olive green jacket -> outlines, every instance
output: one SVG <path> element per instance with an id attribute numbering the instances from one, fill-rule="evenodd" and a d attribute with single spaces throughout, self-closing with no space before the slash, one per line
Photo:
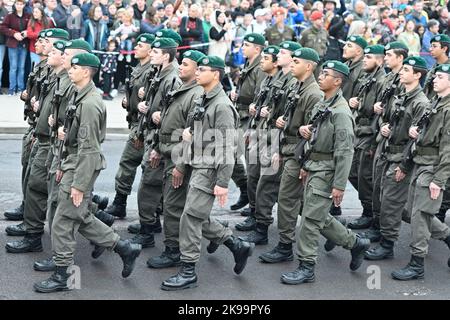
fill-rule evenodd
<path id="1" fill-rule="evenodd" d="M 425 94 L 430 100 L 434 98 L 436 95 L 433 88 L 433 80 L 435 76 L 436 70 L 436 68 L 440 65 L 436 63 L 431 70 L 427 73 L 424 84 L 424 88 L 423 89 Z M 445 64 L 450 64 L 450 58 L 444 63 Z"/>
<path id="2" fill-rule="evenodd" d="M 152 80 L 149 78 L 149 74 L 153 70 L 152 65 L 148 62 L 144 65 L 139 64 L 135 67 L 131 73 L 130 78 L 130 84 L 131 88 L 130 101 L 127 101 L 128 105 L 129 113 L 129 118 L 127 119 L 129 123 L 136 123 L 138 120 L 138 104 L 142 101 L 138 96 L 139 89 L 145 87 L 146 83 L 147 82 Z"/>
<path id="3" fill-rule="evenodd" d="M 250 64 L 247 62 L 244 67 L 240 74 L 239 85 L 239 94 L 237 98 L 237 106 L 240 117 L 240 119 L 244 119 L 249 117 L 248 108 L 259 91 L 261 83 L 265 76 L 259 65 L 261 60 L 261 56 L 259 56 Z"/>
<path id="4" fill-rule="evenodd" d="M 343 96 L 348 102 L 350 98 L 357 96 L 358 91 L 360 86 L 359 80 L 365 72 L 362 69 L 362 62 L 363 58 L 361 56 L 361 59 L 355 62 L 347 61 L 346 63 L 350 69 L 350 73 L 348 78 L 345 82 L 342 88 Z"/>
<path id="5" fill-rule="evenodd" d="M 328 32 L 324 29 L 318 29 L 312 25 L 311 27 L 301 32 L 301 37 L 299 43 L 304 47 L 311 48 L 315 50 L 322 58 L 325 54 L 327 49 L 328 41 Z"/>

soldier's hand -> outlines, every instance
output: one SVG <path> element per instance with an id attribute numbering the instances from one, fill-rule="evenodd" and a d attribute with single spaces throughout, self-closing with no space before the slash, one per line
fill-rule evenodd
<path id="1" fill-rule="evenodd" d="M 380 133 L 381 131 L 382 136 L 388 138 L 390 135 L 391 131 L 388 124 L 381 127 Z"/>
<path id="2" fill-rule="evenodd" d="M 334 188 L 332 190 L 332 194 L 331 196 L 333 200 L 334 205 L 337 207 L 339 207 L 341 204 L 343 199 L 344 193 L 344 192 L 345 191 Z"/>
<path id="3" fill-rule="evenodd" d="M 71 187 L 71 193 L 70 197 L 72 198 L 72 201 L 75 207 L 79 207 L 81 205 L 83 198 L 84 194 L 83 192 L 78 190 L 75 188 Z"/>
<path id="4" fill-rule="evenodd" d="M 21 95 L 20 99 L 21 97 L 21 100 L 26 101 L 28 98 L 28 94 L 26 90 L 22 91 Z"/>
<path id="5" fill-rule="evenodd" d="M 59 170 L 57 170 L 56 173 L 56 182 L 59 183 L 60 183 L 61 180 L 63 176 L 63 171 Z"/>
<path id="6" fill-rule="evenodd" d="M 53 127 L 55 123 L 54 118 L 53 120 L 53 115 L 51 115 L 53 114 L 49 115 L 48 119 L 48 123 L 50 127 Z"/>
<path id="7" fill-rule="evenodd" d="M 33 110 L 35 113 L 38 112 L 39 108 L 39 101 L 35 101 L 32 105 L 33 105 Z"/>
<path id="8" fill-rule="evenodd" d="M 152 113 L 152 119 L 153 123 L 156 123 L 154 124 L 159 125 L 161 118 L 161 112 L 159 111 Z"/>
<path id="9" fill-rule="evenodd" d="M 125 110 L 128 106 L 128 102 L 125 96 L 122 100 L 122 106 Z"/>
<path id="10" fill-rule="evenodd" d="M 157 152 L 158 151 L 152 150 L 150 154 L 150 155 L 149 159 L 151 168 L 157 168 L 159 165 L 161 159 L 161 155 Z"/>
<path id="11" fill-rule="evenodd" d="M 413 139 L 417 139 L 417 138 L 419 134 L 418 129 L 417 131 L 418 127 L 416 126 L 412 126 L 414 127 L 410 127 L 409 132 L 409 137 Z"/>
<path id="12" fill-rule="evenodd" d="M 65 134 L 64 129 L 63 127 L 59 127 L 58 130 L 58 139 L 62 141 L 64 141 L 65 137 L 66 132 Z"/>
<path id="13" fill-rule="evenodd" d="M 300 134 L 304 139 L 309 140 L 311 137 L 312 133 L 310 127 L 311 129 L 311 125 L 300 126 L 299 131 Z"/>
<path id="14" fill-rule="evenodd" d="M 190 132 L 190 130 L 191 129 L 188 128 L 184 129 L 182 136 L 183 137 L 183 141 L 187 142 L 191 142 L 192 138 L 192 136 Z"/>
<path id="15" fill-rule="evenodd" d="M 249 113 L 251 116 L 255 116 L 256 112 L 256 107 L 254 103 L 252 103 L 251 105 L 250 103 L 249 109 Z"/>
<path id="16" fill-rule="evenodd" d="M 271 162 L 272 169 L 278 171 L 278 170 L 280 166 L 281 157 L 280 156 L 278 153 L 274 153 L 272 157 Z"/>
<path id="17" fill-rule="evenodd" d="M 138 97 L 141 99 L 143 99 L 145 95 L 145 92 L 144 87 L 141 87 L 138 91 Z"/>
<path id="18" fill-rule="evenodd" d="M 33 105 L 36 100 L 36 98 L 37 97 L 33 96 L 30 101 L 30 104 Z"/>
<path id="19" fill-rule="evenodd" d="M 441 188 L 437 185 L 435 183 L 431 182 L 429 188 L 430 192 L 430 196 L 432 200 L 436 200 L 439 196 L 441 191 Z"/>
<path id="20" fill-rule="evenodd" d="M 299 181 L 300 179 L 304 187 L 306 184 L 306 183 L 308 176 L 308 172 L 306 170 L 302 169 L 300 171 L 299 177 Z"/>
<path id="21" fill-rule="evenodd" d="M 216 197 L 218 201 L 220 207 L 224 207 L 227 201 L 228 192 L 228 188 L 224 188 L 216 185 L 214 188 L 214 194 Z"/>
<path id="22" fill-rule="evenodd" d="M 283 129 L 284 127 L 286 122 L 284 121 L 282 116 L 281 116 L 277 119 L 276 123 L 276 127 L 280 129 Z"/>
<path id="23" fill-rule="evenodd" d="M 147 113 L 149 108 L 146 104 L 146 102 L 141 102 L 138 104 L 138 108 L 139 112 L 144 113 L 142 114 L 146 114 Z"/>
<path id="24" fill-rule="evenodd" d="M 353 97 L 351 98 L 350 98 L 349 102 L 349 106 L 353 109 L 357 109 L 359 105 L 359 101 L 357 97 Z"/>
<path id="25" fill-rule="evenodd" d="M 395 181 L 398 182 L 402 181 L 405 177 L 406 175 L 407 174 L 403 172 L 400 168 L 401 167 L 397 167 L 394 169 L 395 173 Z"/>
<path id="26" fill-rule="evenodd" d="M 377 102 L 374 104 L 373 111 L 374 109 L 374 113 L 378 114 L 382 114 L 383 110 L 382 105 L 381 107 L 381 102 Z"/>
<path id="27" fill-rule="evenodd" d="M 174 167 L 172 174 L 172 184 L 173 188 L 177 189 L 178 188 L 183 184 L 184 174 L 175 168 Z"/>
<path id="28" fill-rule="evenodd" d="M 237 95 L 235 91 L 234 90 L 230 92 L 230 97 L 232 102 L 235 102 L 237 98 Z"/>
<path id="29" fill-rule="evenodd" d="M 266 118 L 269 114 L 269 110 L 268 107 L 263 107 L 261 110 L 260 115 L 262 118 Z"/>

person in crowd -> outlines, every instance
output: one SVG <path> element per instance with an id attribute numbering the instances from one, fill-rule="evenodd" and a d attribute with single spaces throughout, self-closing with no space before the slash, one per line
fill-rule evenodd
<path id="1" fill-rule="evenodd" d="M 208 48 L 208 55 L 212 55 L 220 57 L 224 61 L 228 50 L 230 46 L 231 38 L 230 31 L 232 26 L 227 20 L 224 12 L 216 10 L 211 18 L 211 27 L 209 35 L 210 39 L 210 44 Z"/>
<path id="2" fill-rule="evenodd" d="M 44 8 L 41 4 L 37 3 L 34 6 L 27 28 L 27 37 L 29 41 L 29 46 L 30 56 L 31 62 L 37 64 L 40 60 L 40 56 L 36 54 L 35 49 L 35 43 L 38 38 L 40 31 L 45 29 L 54 27 L 53 21 L 47 17 L 45 13 Z"/>
<path id="3" fill-rule="evenodd" d="M 156 15 L 156 9 L 153 7 L 151 7 L 147 10 L 145 19 L 141 22 L 140 32 L 143 33 L 147 33 L 154 34 L 161 29 L 165 27 L 164 26 L 161 22 L 160 18 Z"/>
<path id="4" fill-rule="evenodd" d="M 400 33 L 397 40 L 403 43 L 408 47 L 409 51 L 409 55 L 418 55 L 420 51 L 421 47 L 420 38 L 418 34 L 414 31 L 416 26 L 414 20 L 409 20 L 406 22 L 405 31 L 401 33 Z"/>

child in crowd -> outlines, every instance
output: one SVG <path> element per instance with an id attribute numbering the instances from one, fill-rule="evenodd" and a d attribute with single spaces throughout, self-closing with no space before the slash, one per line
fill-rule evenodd
<path id="1" fill-rule="evenodd" d="M 126 51 L 126 60 L 129 64 L 131 61 L 131 54 L 133 43 L 132 44 L 131 34 L 139 31 L 139 28 L 133 25 L 133 18 L 131 14 L 127 11 L 125 11 L 122 16 L 122 23 L 118 28 L 111 32 L 111 36 L 110 40 L 115 37 L 117 37 L 117 41 L 121 42 L 120 43 L 120 47 L 121 51 L 118 58 L 119 61 L 123 61 L 124 56 L 122 51 Z"/>
<path id="2" fill-rule="evenodd" d="M 103 82 L 103 100 L 112 100 L 113 98 L 110 93 L 111 91 L 113 74 L 117 71 L 117 61 L 118 57 L 116 47 L 117 49 L 116 43 L 113 39 L 108 42 L 107 52 L 102 54 L 101 55 L 101 67 Z"/>

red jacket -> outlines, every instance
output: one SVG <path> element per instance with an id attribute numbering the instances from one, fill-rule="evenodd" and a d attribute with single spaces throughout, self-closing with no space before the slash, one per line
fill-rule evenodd
<path id="1" fill-rule="evenodd" d="M 27 37 L 29 41 L 29 51 L 35 53 L 35 43 L 38 37 L 41 30 L 54 27 L 52 20 L 48 19 L 48 25 L 45 29 L 42 25 L 40 21 L 36 21 L 34 27 L 34 31 L 31 25 L 31 18 L 28 23 L 27 32 Z"/>
<path id="2" fill-rule="evenodd" d="M 26 13 L 23 13 L 22 17 L 18 17 L 16 13 L 11 13 L 6 16 L 3 22 L 0 26 L 0 32 L 6 36 L 6 46 L 10 48 L 16 48 L 18 45 L 18 41 L 13 37 L 16 32 L 26 31 L 30 15 Z M 28 44 L 28 40 L 25 38 L 23 42 L 26 46 Z"/>

